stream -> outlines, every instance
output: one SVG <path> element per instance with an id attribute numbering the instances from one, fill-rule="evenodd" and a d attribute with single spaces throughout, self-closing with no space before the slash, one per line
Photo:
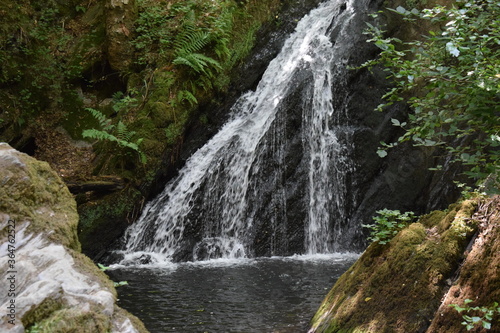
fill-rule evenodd
<path id="1" fill-rule="evenodd" d="M 231 332 L 252 333 L 287 332 L 291 333 L 306 332 L 309 327 L 309 322 L 331 287 L 340 276 L 357 259 L 358 255 L 352 254 L 330 254 L 248 259 L 219 259 L 207 261 L 150 266 L 124 267 L 116 264 L 107 272 L 114 281 L 127 281 L 128 285 L 118 287 L 119 300 L 118 304 L 141 319 L 152 333 L 175 332 Z"/>

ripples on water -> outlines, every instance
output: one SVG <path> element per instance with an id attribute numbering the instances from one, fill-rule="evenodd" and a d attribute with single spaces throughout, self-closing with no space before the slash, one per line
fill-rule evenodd
<path id="1" fill-rule="evenodd" d="M 231 260 L 217 260 L 202 262 L 132 267 L 114 266 L 109 275 L 115 281 L 128 281 L 129 285 L 118 288 L 119 298 L 119 305 L 134 314 L 142 320 L 151 333 L 170 332 L 264 332 L 306 332 L 311 318 L 334 283 L 351 265 L 357 259 L 357 255 L 349 254 L 298 256 L 282 258 L 270 258 Z"/>

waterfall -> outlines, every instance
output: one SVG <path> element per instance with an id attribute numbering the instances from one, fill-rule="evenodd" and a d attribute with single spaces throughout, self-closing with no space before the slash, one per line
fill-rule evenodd
<path id="1" fill-rule="evenodd" d="M 326 253 L 336 251 L 335 241 L 341 231 L 335 227 L 335 219 L 347 219 L 344 209 L 347 195 L 346 174 L 355 170 L 348 157 L 349 146 L 348 141 L 349 130 L 339 124 L 333 104 L 334 78 L 340 76 L 343 69 L 331 69 L 337 53 L 343 49 L 331 41 L 329 35 L 335 29 L 340 29 L 354 14 L 350 5 L 334 0 L 320 4 L 299 22 L 295 31 L 286 41 L 280 53 L 269 65 L 256 89 L 241 96 L 232 108 L 230 118 L 215 136 L 191 156 L 177 177 L 168 183 L 162 193 L 146 206 L 139 220 L 126 231 L 125 260 L 136 260 L 146 255 L 171 261 L 182 247 L 192 254 L 190 260 L 203 260 L 215 258 L 238 258 L 251 256 L 257 224 L 267 223 L 269 232 L 271 254 L 287 241 L 283 233 L 288 227 L 287 208 L 287 181 L 283 164 L 286 157 L 283 149 L 286 139 L 285 122 L 287 111 L 284 102 L 293 91 L 295 78 L 305 71 L 311 79 L 304 95 L 301 137 L 304 156 L 308 166 L 308 190 L 303 194 L 308 206 L 304 226 L 304 248 L 307 253 Z M 263 222 L 255 203 L 263 196 L 263 186 L 272 194 L 272 214 Z M 273 167 L 271 171 L 268 165 L 271 160 Z"/>

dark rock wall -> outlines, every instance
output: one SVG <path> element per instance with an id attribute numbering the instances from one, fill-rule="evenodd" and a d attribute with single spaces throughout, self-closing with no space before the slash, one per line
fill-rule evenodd
<path id="1" fill-rule="evenodd" d="M 403 105 L 395 105 L 383 113 L 374 111 L 388 87 L 384 72 L 379 69 L 370 72 L 366 69 L 356 70 L 351 69 L 376 56 L 378 50 L 366 41 L 363 31 L 369 18 L 367 14 L 375 10 L 379 4 L 375 2 L 357 2 L 357 14 L 344 31 L 333 30 L 330 40 L 345 49 L 331 65 L 335 74 L 333 89 L 335 117 L 331 125 L 346 129 L 339 136 L 345 147 L 352 147 L 350 151 L 345 152 L 354 167 L 344 175 L 347 186 L 344 195 L 343 209 L 345 216 L 332 210 L 331 229 L 340 234 L 334 237 L 339 251 L 360 251 L 365 245 L 365 236 L 360 224 L 369 223 L 376 210 L 386 208 L 414 211 L 418 214 L 446 206 L 458 197 L 451 181 L 458 171 L 449 166 L 441 174 L 427 170 L 438 162 L 435 151 L 403 145 L 389 152 L 389 156 L 382 160 L 376 153 L 380 141 L 393 142 L 402 134 L 399 128 L 392 126 L 391 117 L 404 121 L 409 110 Z M 265 164 L 260 187 L 270 187 L 253 206 L 258 221 L 253 235 L 255 256 L 277 255 L 287 255 L 304 252 L 304 223 L 307 219 L 308 201 L 308 174 L 309 162 L 303 142 L 304 135 L 302 126 L 303 112 L 309 112 L 303 98 L 312 84 L 306 70 L 291 83 L 295 90 L 284 100 L 282 120 L 278 119 L 274 125 L 284 132 L 284 141 L 269 149 L 284 150 L 281 162 L 270 157 Z M 286 202 L 283 207 L 274 202 L 282 189 L 286 194 Z M 269 186 L 278 179 L 282 182 L 281 186 Z M 268 136 L 273 136 L 276 129 L 272 129 Z M 332 159 L 331 164 L 339 163 Z"/>

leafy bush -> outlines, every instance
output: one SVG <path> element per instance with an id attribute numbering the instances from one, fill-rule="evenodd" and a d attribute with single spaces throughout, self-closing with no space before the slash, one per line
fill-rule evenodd
<path id="1" fill-rule="evenodd" d="M 372 230 L 369 238 L 367 238 L 373 242 L 377 242 L 380 244 L 387 244 L 400 230 L 406 226 L 412 221 L 415 216 L 413 212 L 406 212 L 402 214 L 399 210 L 392 210 L 385 209 L 375 212 L 380 216 L 374 216 L 373 219 L 376 222 L 372 225 L 367 225 L 363 224 L 362 226 Z"/>
<path id="2" fill-rule="evenodd" d="M 479 323 L 484 329 L 488 330 L 492 328 L 492 321 L 495 315 L 500 315 L 500 305 L 496 302 L 490 307 L 478 307 L 480 306 L 470 307 L 468 304 L 472 303 L 473 301 L 467 298 L 464 303 L 464 307 L 460 307 L 459 305 L 455 304 L 450 304 L 450 306 L 460 313 L 464 312 L 468 313 L 461 316 L 464 320 L 461 324 L 465 326 L 468 331 L 472 330 Z M 470 315 L 469 316 L 470 312 L 475 312 L 476 315 Z"/>
<path id="3" fill-rule="evenodd" d="M 394 37 L 386 37 L 384 31 L 370 24 L 368 33 L 373 37 L 369 40 L 382 50 L 378 58 L 362 65 L 367 68 L 377 64 L 384 65 L 395 85 L 384 97 L 386 102 L 379 106 L 379 111 L 395 102 L 407 101 L 413 110 L 408 119 L 407 123 L 394 119 L 392 124 L 403 128 L 405 132 L 396 143 L 385 144 L 379 151 L 380 156 L 386 155 L 385 150 L 394 146 L 399 142 L 410 141 L 415 145 L 443 147 L 450 153 L 454 160 L 469 167 L 468 176 L 481 181 L 494 174 L 498 183 L 500 152 L 500 9 L 497 1 L 458 0 L 456 4 L 450 8 L 438 6 L 420 11 L 415 9 L 409 10 L 399 7 L 392 11 L 404 17 L 408 24 L 422 25 L 426 21 L 436 28 L 421 40 L 403 41 Z"/>

